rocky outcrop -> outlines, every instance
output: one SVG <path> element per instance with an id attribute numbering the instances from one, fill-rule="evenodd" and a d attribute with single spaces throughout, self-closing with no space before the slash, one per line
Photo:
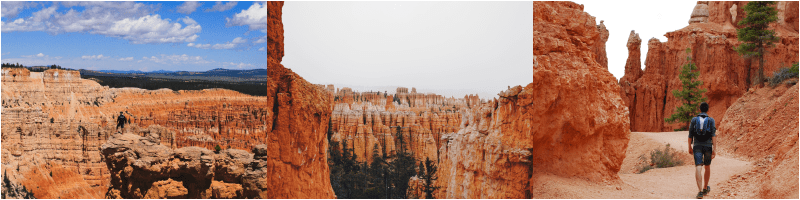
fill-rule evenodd
<path id="1" fill-rule="evenodd" d="M 751 77 L 758 68 L 758 62 L 745 59 L 732 49 L 742 43 L 737 40 L 736 25 L 743 17 L 743 7 L 748 2 L 711 2 L 699 1 L 690 17 L 690 24 L 682 29 L 667 33 L 668 42 L 662 42 L 653 38 L 648 41 L 648 53 L 646 57 L 644 74 L 638 79 L 634 78 L 639 73 L 634 71 L 625 81 L 620 81 L 623 91 L 627 95 L 631 114 L 631 131 L 646 131 L 650 132 L 671 131 L 684 125 L 664 123 L 664 119 L 670 116 L 680 104 L 679 100 L 672 95 L 672 91 L 681 89 L 680 79 L 678 78 L 680 66 L 687 64 L 686 57 L 691 56 L 694 63 L 698 66 L 700 74 L 699 80 L 703 81 L 701 88 L 707 89 L 706 96 L 710 106 L 709 115 L 724 123 L 723 116 L 727 108 L 731 105 L 751 87 Z M 764 75 L 771 75 L 773 71 L 798 61 L 797 2 L 781 2 L 777 4 L 779 20 L 771 26 L 781 39 L 765 56 Z M 629 60 L 635 60 L 634 55 L 629 54 Z M 684 51 L 688 48 L 692 50 L 689 55 Z"/>
<path id="2" fill-rule="evenodd" d="M 266 144 L 268 148 L 264 153 L 266 158 L 266 166 L 265 175 L 260 177 L 262 181 L 254 183 L 265 188 L 262 192 L 269 198 L 335 198 L 330 182 L 327 155 L 328 145 L 326 132 L 333 105 L 333 96 L 325 87 L 311 84 L 295 73 L 280 64 L 283 56 L 283 28 L 281 17 L 283 2 L 267 1 L 268 11 L 268 73 L 267 95 L 268 103 L 266 107 L 268 112 Z"/>
<path id="3" fill-rule="evenodd" d="M 729 107 L 725 114 L 725 123 L 720 124 L 715 142 L 723 152 L 741 157 L 756 163 L 751 171 L 737 177 L 732 178 L 733 188 L 747 188 L 756 193 L 743 198 L 796 198 L 798 193 L 798 160 L 798 86 L 782 84 L 774 88 L 767 87 L 750 90 Z M 793 79 L 795 85 L 798 79 Z"/>
<path id="4" fill-rule="evenodd" d="M 243 150 L 233 149 L 228 149 L 216 152 L 204 148 L 194 147 L 186 147 L 173 150 L 169 147 L 161 144 L 157 135 L 153 133 L 145 137 L 132 134 L 115 134 L 102 146 L 101 150 L 111 174 L 111 186 L 106 194 L 106 198 L 266 198 L 270 196 L 260 191 L 265 190 L 261 185 L 253 185 L 252 180 L 264 175 L 265 161 L 263 155 L 256 156 Z M 263 149 L 258 146 L 252 152 L 259 152 Z"/>
<path id="5" fill-rule="evenodd" d="M 498 98 L 464 111 L 461 128 L 457 133 L 442 135 L 445 144 L 440 149 L 438 184 L 443 187 L 436 198 L 533 198 L 532 188 L 537 176 L 548 175 L 587 179 L 595 181 L 619 181 L 617 174 L 624 158 L 629 135 L 628 111 L 619 95 L 620 89 L 614 77 L 596 60 L 597 56 L 592 49 L 601 34 L 595 24 L 595 18 L 584 12 L 582 5 L 569 2 L 533 2 L 533 82 L 524 87 L 516 86 L 498 94 Z"/>

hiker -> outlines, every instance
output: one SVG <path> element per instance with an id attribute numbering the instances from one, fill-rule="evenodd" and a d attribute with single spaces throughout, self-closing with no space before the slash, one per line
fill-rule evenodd
<path id="1" fill-rule="evenodd" d="M 710 165 L 712 160 L 716 155 L 713 149 L 713 137 L 716 136 L 716 128 L 714 119 L 706 114 L 710 106 L 705 102 L 703 102 L 699 105 L 701 112 L 697 117 L 692 118 L 690 123 L 688 140 L 689 148 L 689 153 L 693 155 L 696 167 L 696 180 L 699 192 L 696 197 L 701 199 L 710 192 L 710 188 L 708 184 L 710 176 Z M 705 173 L 703 174 L 703 168 L 705 168 Z"/>
<path id="2" fill-rule="evenodd" d="M 124 115 L 123 116 L 123 112 L 121 111 L 117 119 L 117 127 L 116 127 L 117 129 L 122 128 L 124 131 L 124 125 L 126 122 L 127 121 Z"/>

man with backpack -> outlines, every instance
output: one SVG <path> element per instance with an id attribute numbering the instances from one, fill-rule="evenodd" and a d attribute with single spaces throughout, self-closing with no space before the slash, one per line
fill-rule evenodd
<path id="1" fill-rule="evenodd" d="M 706 114 L 709 108 L 707 102 L 703 102 L 699 105 L 701 112 L 697 117 L 692 118 L 690 123 L 688 140 L 689 148 L 689 153 L 693 155 L 694 157 L 696 168 L 696 179 L 699 192 L 696 198 L 701 199 L 710 192 L 710 188 L 708 184 L 710 176 L 710 165 L 711 161 L 716 155 L 713 149 L 713 138 L 716 134 L 715 120 Z M 705 169 L 705 173 L 703 175 L 703 168 Z"/>
<path id="2" fill-rule="evenodd" d="M 123 116 L 123 112 L 120 112 L 120 113 L 117 119 L 117 127 L 116 127 L 117 129 L 122 128 L 124 131 L 124 125 L 127 121 L 124 115 Z"/>

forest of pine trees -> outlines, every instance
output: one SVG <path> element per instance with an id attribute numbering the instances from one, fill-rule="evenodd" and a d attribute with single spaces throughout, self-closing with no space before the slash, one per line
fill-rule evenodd
<path id="1" fill-rule="evenodd" d="M 408 183 L 411 177 L 416 175 L 425 180 L 426 186 L 423 190 L 426 194 L 426 198 L 433 198 L 432 194 L 437 188 L 431 185 L 432 181 L 436 180 L 436 164 L 432 161 L 426 160 L 424 166 L 422 160 L 418 167 L 412 153 L 400 150 L 391 161 L 387 160 L 387 154 L 384 149 L 379 153 L 377 144 L 373 149 L 371 162 L 367 162 L 359 163 L 352 147 L 348 145 L 347 140 L 343 140 L 341 144 L 335 141 L 330 141 L 328 162 L 330 169 L 330 177 L 332 186 L 337 198 L 344 199 L 369 199 L 390 198 L 395 199 L 418 198 L 418 197 L 408 196 L 407 191 L 409 187 Z M 402 136 L 396 138 L 398 149 L 405 149 L 406 142 Z M 401 133 L 399 126 L 396 132 Z"/>

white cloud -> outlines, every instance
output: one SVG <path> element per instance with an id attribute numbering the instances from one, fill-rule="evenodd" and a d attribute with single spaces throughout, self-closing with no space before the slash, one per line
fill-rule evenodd
<path id="1" fill-rule="evenodd" d="M 265 47 L 260 47 L 262 48 L 258 49 L 258 51 L 266 51 Z"/>
<path id="2" fill-rule="evenodd" d="M 89 56 L 85 55 L 81 57 L 81 59 L 88 60 L 99 60 L 105 57 L 101 54 L 99 55 L 93 55 Z"/>
<path id="3" fill-rule="evenodd" d="M 249 30 L 263 30 L 267 29 L 268 20 L 267 15 L 267 8 L 266 3 L 263 4 L 259 3 L 255 3 L 249 7 L 249 8 L 238 13 L 233 16 L 233 18 L 226 18 L 226 26 L 249 26 Z"/>
<path id="4" fill-rule="evenodd" d="M 127 57 L 118 59 L 120 61 L 132 61 L 133 59 L 133 57 Z"/>
<path id="5" fill-rule="evenodd" d="M 186 1 L 177 8 L 177 12 L 180 13 L 188 15 L 195 11 L 198 7 L 202 6 L 203 3 L 200 3 L 196 1 Z"/>
<path id="6" fill-rule="evenodd" d="M 198 38 L 198 34 L 203 28 L 195 21 L 188 17 L 183 18 L 174 22 L 169 19 L 162 19 L 159 14 L 151 15 L 153 11 L 158 9 L 157 6 L 131 2 L 60 2 L 67 7 L 83 6 L 85 10 L 79 11 L 71 9 L 63 13 L 57 13 L 58 6 L 54 5 L 36 12 L 30 17 L 24 19 L 20 18 L 10 22 L 2 22 L 2 32 L 23 31 L 43 31 L 53 34 L 72 32 L 81 32 L 121 38 L 135 44 L 152 43 L 169 43 L 192 42 Z"/>
<path id="7" fill-rule="evenodd" d="M 255 65 L 247 63 L 241 63 L 243 62 L 238 63 L 232 62 L 224 62 L 223 65 L 225 67 L 233 67 L 241 69 L 244 68 L 251 68 L 255 67 Z"/>
<path id="8" fill-rule="evenodd" d="M 269 36 L 265 35 L 262 37 L 257 38 L 257 40 L 252 43 L 257 44 L 258 44 L 267 42 L 268 38 L 268 37 Z"/>
<path id="9" fill-rule="evenodd" d="M 207 44 L 199 44 L 191 43 L 187 44 L 187 46 L 202 49 L 232 49 L 237 47 L 238 46 L 247 42 L 247 39 L 244 39 L 240 37 L 236 37 L 238 38 L 233 39 L 233 41 L 224 43 L 225 44 L 213 44 L 215 45 Z"/>
<path id="10" fill-rule="evenodd" d="M 200 56 L 189 56 L 185 54 L 181 55 L 170 55 L 162 54 L 158 57 L 154 56 L 148 57 L 143 57 L 142 60 L 150 61 L 162 64 L 207 64 L 215 61 L 209 61 Z"/>
<path id="11" fill-rule="evenodd" d="M 42 53 L 40 53 L 35 56 L 39 57 L 43 57 L 46 56 Z"/>
<path id="12" fill-rule="evenodd" d="M 114 22 L 112 26 L 104 30 L 96 30 L 92 32 L 104 35 L 123 38 L 136 44 L 147 43 L 168 43 L 193 42 L 199 37 L 196 33 L 201 32 L 201 26 L 188 17 L 181 19 L 187 26 L 182 28 L 180 24 L 176 23 L 172 23 L 167 19 L 161 19 L 157 13 L 156 15 L 149 15 L 135 20 L 128 18 Z"/>
<path id="13" fill-rule="evenodd" d="M 23 10 L 27 8 L 32 7 L 36 5 L 34 2 L 16 1 L 2 1 L 0 7 L 0 13 L 2 13 L 2 17 L 10 18 L 14 18 L 15 17 Z"/>
<path id="14" fill-rule="evenodd" d="M 221 1 L 217 1 L 215 5 L 212 8 L 204 10 L 206 12 L 212 12 L 216 11 L 220 12 L 229 10 L 236 6 L 239 3 L 236 1 L 230 1 L 227 3 L 222 3 Z"/>

